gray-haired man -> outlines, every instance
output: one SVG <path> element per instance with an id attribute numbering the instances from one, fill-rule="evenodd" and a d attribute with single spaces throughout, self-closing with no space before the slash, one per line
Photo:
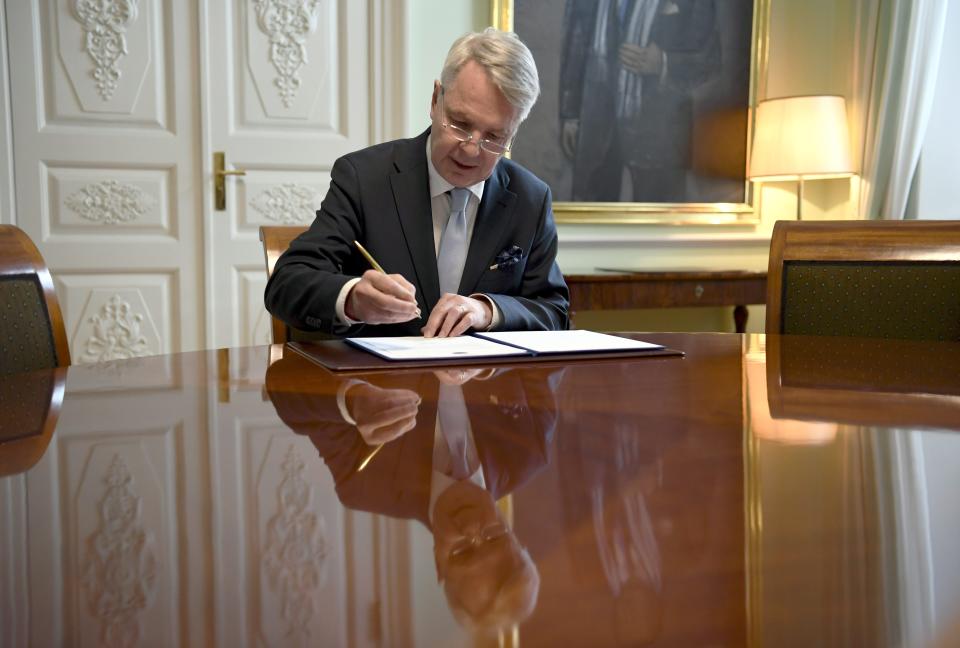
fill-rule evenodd
<path id="1" fill-rule="evenodd" d="M 264 295 L 268 310 L 294 328 L 354 336 L 397 335 L 453 336 L 472 330 L 539 330 L 568 328 L 568 291 L 556 262 L 557 237 L 549 188 L 526 169 L 503 157 L 540 92 L 533 56 L 515 35 L 491 29 L 459 38 L 450 49 L 439 81 L 435 81 L 430 106 L 431 127 L 416 138 L 383 143 L 348 155 L 334 163 L 329 191 L 310 229 L 295 241 L 277 263 Z M 359 241 L 386 271 L 375 272 L 353 243 Z"/>

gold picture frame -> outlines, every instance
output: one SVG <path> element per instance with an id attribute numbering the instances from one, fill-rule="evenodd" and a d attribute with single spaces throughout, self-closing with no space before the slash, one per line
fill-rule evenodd
<path id="1" fill-rule="evenodd" d="M 730 202 L 625 202 L 599 202 L 564 199 L 563 192 L 554 187 L 555 200 L 553 205 L 556 222 L 568 224 L 613 224 L 754 226 L 759 220 L 755 211 L 752 187 L 746 177 L 753 124 L 753 109 L 765 83 L 768 55 L 770 0 L 754 0 L 752 4 L 749 75 L 747 96 L 725 115 L 715 115 L 710 119 L 696 120 L 690 138 L 718 143 L 720 146 L 700 147 L 723 166 L 714 165 L 712 169 L 723 168 L 727 174 L 724 185 L 728 191 L 738 192 L 741 199 Z M 563 14 L 565 0 L 491 0 L 491 21 L 494 27 L 506 31 L 515 31 L 518 4 L 528 2 L 540 9 L 548 5 Z M 529 120 L 521 129 L 513 157 L 553 186 L 551 179 L 522 156 L 525 133 L 535 121 Z M 558 85 L 556 70 L 543 70 L 545 64 L 538 61 L 541 71 L 541 104 L 549 93 L 556 98 L 559 87 L 550 87 L 551 82 Z M 562 28 L 557 36 L 557 56 L 545 55 L 547 67 L 560 60 L 564 37 Z M 711 173 L 711 160 L 697 160 L 698 168 Z M 553 133 L 559 133 L 559 117 L 553 117 Z M 551 151 L 544 158 L 558 159 L 557 151 Z M 526 156 L 540 161 L 538 150 Z M 733 7 L 735 0 L 716 0 L 717 4 L 726 2 Z M 571 169 L 564 172 L 568 179 L 572 173 L 573 162 L 569 162 Z M 552 39 L 554 31 L 547 31 L 543 38 Z M 736 169 L 737 176 L 730 175 L 730 169 Z M 527 41 L 521 27 L 520 37 Z M 531 46 L 536 58 L 538 52 Z"/>

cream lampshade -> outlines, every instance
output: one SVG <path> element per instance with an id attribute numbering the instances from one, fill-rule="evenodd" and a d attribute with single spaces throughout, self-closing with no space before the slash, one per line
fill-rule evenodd
<path id="1" fill-rule="evenodd" d="M 749 176 L 752 181 L 770 181 L 795 180 L 799 182 L 798 215 L 799 220 L 802 201 L 803 181 L 811 179 L 848 177 L 854 173 L 854 166 L 850 155 L 849 136 L 844 97 L 822 95 L 818 96 L 798 96 L 766 100 L 759 103 L 755 112 L 754 133 Z"/>

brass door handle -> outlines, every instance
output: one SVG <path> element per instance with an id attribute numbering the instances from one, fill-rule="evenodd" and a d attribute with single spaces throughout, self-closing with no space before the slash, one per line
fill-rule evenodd
<path id="1" fill-rule="evenodd" d="M 241 169 L 229 170 L 225 170 L 225 154 L 222 152 L 214 152 L 213 169 L 215 197 L 215 210 L 222 211 L 226 209 L 225 177 L 229 176 L 246 176 L 246 171 Z"/>

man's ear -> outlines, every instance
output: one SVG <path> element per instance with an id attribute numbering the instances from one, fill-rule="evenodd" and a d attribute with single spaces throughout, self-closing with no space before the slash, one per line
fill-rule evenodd
<path id="1" fill-rule="evenodd" d="M 433 118 L 434 112 L 438 107 L 441 89 L 441 84 L 439 80 L 435 80 L 431 99 L 430 112 L 430 117 Z"/>

